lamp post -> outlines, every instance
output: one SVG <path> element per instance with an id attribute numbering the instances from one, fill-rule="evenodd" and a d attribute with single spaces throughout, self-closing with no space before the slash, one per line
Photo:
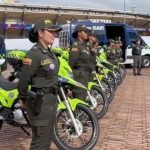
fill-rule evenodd
<path id="1" fill-rule="evenodd" d="M 124 0 L 124 23 L 126 23 L 126 1 Z"/>
<path id="2" fill-rule="evenodd" d="M 133 16 L 136 8 L 137 7 L 131 7 L 131 10 L 133 14 Z"/>
<path id="3" fill-rule="evenodd" d="M 136 7 L 131 7 L 131 10 L 134 18 L 133 21 L 132 27 L 133 26 L 134 28 L 135 24 L 135 16 L 134 16 Z"/>

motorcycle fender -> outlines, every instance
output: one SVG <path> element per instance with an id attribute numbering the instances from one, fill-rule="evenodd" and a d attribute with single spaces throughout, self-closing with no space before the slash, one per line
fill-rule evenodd
<path id="1" fill-rule="evenodd" d="M 96 83 L 92 82 L 88 82 L 88 90 L 91 90 L 92 86 L 100 86 Z"/>
<path id="2" fill-rule="evenodd" d="M 105 79 L 105 76 L 101 74 L 98 75 L 98 76 L 100 80 L 101 81 L 104 77 Z"/>
<path id="3" fill-rule="evenodd" d="M 70 99 L 72 98 L 68 98 L 69 103 L 71 107 L 72 111 L 75 111 L 76 107 L 78 104 L 82 104 L 88 106 L 89 106 L 87 103 L 82 100 L 76 98 Z M 62 103 L 58 104 L 58 108 L 57 111 L 62 109 L 66 109 L 66 107 L 64 103 L 65 102 L 60 102 Z"/>

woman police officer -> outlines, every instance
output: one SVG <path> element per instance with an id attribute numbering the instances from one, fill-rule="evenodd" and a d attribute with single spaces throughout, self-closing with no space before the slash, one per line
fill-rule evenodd
<path id="1" fill-rule="evenodd" d="M 29 34 L 29 40 L 34 43 L 36 43 L 27 54 L 23 61 L 23 66 L 21 70 L 21 74 L 19 79 L 20 79 L 18 88 L 19 92 L 19 99 L 25 102 L 26 107 L 28 115 L 32 130 L 32 139 L 30 147 L 30 150 L 49 150 L 51 144 L 54 124 L 55 120 L 57 105 L 57 100 L 54 87 L 58 87 L 58 77 L 57 79 L 59 65 L 56 57 L 51 51 L 50 47 L 54 42 L 55 37 L 57 32 L 61 30 L 61 27 L 55 25 L 49 20 L 40 20 L 32 29 Z M 27 93 L 29 83 L 31 86 L 31 91 L 37 94 L 33 95 Z"/>
<path id="2" fill-rule="evenodd" d="M 82 25 L 77 25 L 74 30 L 72 37 L 76 40 L 71 47 L 71 50 L 69 56 L 69 63 L 73 71 L 73 73 L 75 80 L 81 83 L 87 87 L 89 78 L 89 70 L 90 64 L 89 59 L 90 55 L 89 50 L 87 44 L 88 37 L 88 33 L 90 30 L 86 27 Z M 74 88 L 73 91 L 74 98 L 75 97 L 84 100 L 85 100 L 87 92 L 86 90 L 78 88 Z"/>

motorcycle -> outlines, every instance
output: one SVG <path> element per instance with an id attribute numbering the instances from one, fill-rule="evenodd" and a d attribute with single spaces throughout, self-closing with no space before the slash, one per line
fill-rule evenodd
<path id="1" fill-rule="evenodd" d="M 95 146 L 99 136 L 99 124 L 97 119 L 92 110 L 89 108 L 89 104 L 83 101 L 76 98 L 67 97 L 65 91 L 68 85 L 75 85 L 80 87 L 85 88 L 82 84 L 78 83 L 72 79 L 70 78 L 66 78 L 63 73 L 61 77 L 59 73 L 59 87 L 57 96 L 58 98 L 58 103 L 59 101 L 56 117 L 56 122 L 54 130 L 54 139 L 53 139 L 57 146 L 61 149 L 67 150 L 74 149 L 89 150 L 93 148 Z M 6 80 L 2 79 L 0 81 L 0 116 L 1 127 L 4 122 L 5 122 L 12 126 L 16 127 L 20 127 L 23 131 L 29 135 L 28 129 L 30 129 L 30 125 L 28 119 L 27 112 L 19 106 L 19 105 L 17 97 L 18 93 L 17 87 L 17 83 L 10 82 Z M 78 145 L 72 145 L 72 141 L 76 141 Z M 82 139 L 83 141 L 80 140 Z"/>
<path id="2" fill-rule="evenodd" d="M 101 89 L 97 83 L 91 81 L 89 82 L 88 83 L 88 87 L 86 88 L 87 94 L 86 101 L 89 103 L 90 107 L 94 112 L 98 119 L 102 118 L 106 113 L 108 109 L 108 102 L 107 98 L 105 94 Z M 69 74 L 72 74 L 72 79 L 73 77 L 73 75 L 71 67 L 69 65 L 67 60 L 62 57 L 58 57 L 60 62 L 61 62 L 60 65 L 61 71 L 62 69 L 66 77 L 68 74 L 69 71 Z"/>
<path id="3" fill-rule="evenodd" d="M 73 79 L 73 76 L 72 71 L 70 67 L 64 59 L 60 57 L 58 57 L 58 58 L 60 62 L 59 77 L 59 86 L 58 93 L 57 97 L 59 102 L 58 110 L 56 119 L 56 123 L 54 131 L 54 141 L 58 148 L 62 150 L 71 150 L 69 149 L 76 150 L 78 149 L 83 150 L 89 150 L 93 148 L 96 144 L 99 136 L 99 126 L 98 121 L 95 115 L 91 109 L 90 108 L 89 104 L 85 101 L 75 98 L 72 97 L 72 94 L 68 93 L 69 92 L 72 86 L 76 86 L 80 88 L 87 89 L 85 86 L 78 82 Z"/>

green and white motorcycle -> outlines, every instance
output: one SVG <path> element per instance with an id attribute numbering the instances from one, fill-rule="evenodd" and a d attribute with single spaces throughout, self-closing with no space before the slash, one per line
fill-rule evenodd
<path id="1" fill-rule="evenodd" d="M 91 82 L 88 82 L 88 87 L 86 88 L 87 92 L 87 96 L 86 100 L 97 117 L 98 118 L 100 119 L 101 118 L 105 115 L 108 109 L 109 103 L 108 105 L 108 100 L 105 93 L 104 92 L 99 86 L 97 83 L 93 82 L 89 81 Z M 67 55 L 69 55 L 68 51 L 63 51 L 61 57 L 58 57 L 60 61 L 60 70 L 62 70 L 62 72 L 65 72 L 61 75 L 64 76 L 68 76 L 68 74 L 72 74 L 72 79 L 73 77 L 73 73 L 71 67 L 70 67 L 68 62 L 66 58 L 64 60 L 64 54 Z M 55 52 L 56 54 L 56 50 L 55 48 Z M 58 52 L 59 54 L 59 51 Z"/>
<path id="2" fill-rule="evenodd" d="M 91 149 L 95 146 L 99 136 L 99 126 L 98 121 L 95 115 L 91 109 L 90 108 L 89 104 L 85 101 L 75 98 L 72 97 L 72 94 L 68 93 L 70 90 L 72 86 L 78 86 L 76 87 L 87 89 L 85 86 L 78 82 L 73 79 L 72 71 L 63 58 L 59 57 L 58 58 L 60 62 L 59 77 L 59 88 L 58 92 L 59 94 L 57 95 L 59 103 L 56 122 L 54 136 L 54 140 L 57 146 L 62 150 L 78 150 L 76 149 L 85 150 L 89 150 Z"/>
<path id="3" fill-rule="evenodd" d="M 89 105 L 85 102 L 76 98 L 71 98 L 68 96 L 66 96 L 65 89 L 70 85 L 78 86 L 83 88 L 87 88 L 70 78 L 67 78 L 59 74 L 59 84 L 58 95 L 57 95 L 59 103 L 58 106 L 56 122 L 54 133 L 54 141 L 59 148 L 63 150 L 77 149 L 86 150 L 91 149 L 95 146 L 99 136 L 99 124 L 97 119 L 93 112 L 89 107 Z M 29 130 L 30 126 L 27 115 L 27 112 L 23 109 L 20 106 L 17 99 L 18 93 L 17 87 L 17 83 L 10 82 L 2 78 L 1 77 L 0 84 L 0 117 L 1 127 L 4 121 L 5 122 L 10 125 L 12 126 L 19 127 L 25 132 L 29 135 L 28 128 Z"/>

